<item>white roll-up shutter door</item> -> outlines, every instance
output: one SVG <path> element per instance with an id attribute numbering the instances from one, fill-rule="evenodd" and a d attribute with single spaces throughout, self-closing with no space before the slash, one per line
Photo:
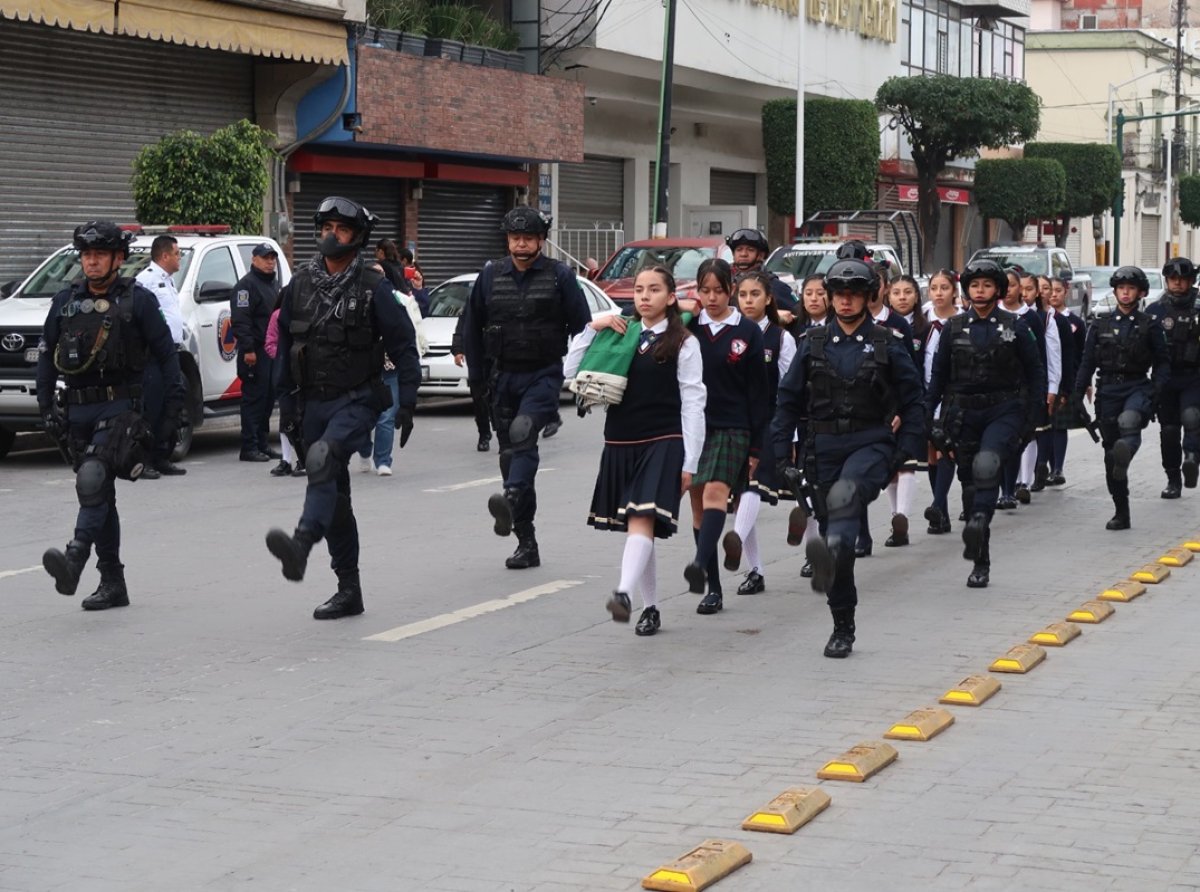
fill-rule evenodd
<path id="1" fill-rule="evenodd" d="M 1141 227 L 1141 256 L 1140 265 L 1149 268 L 1160 268 L 1164 261 L 1163 254 L 1165 247 L 1160 236 L 1160 218 L 1155 216 L 1144 215 L 1140 217 Z"/>
<path id="2" fill-rule="evenodd" d="M 756 174 L 736 171 L 714 169 L 710 169 L 710 205 L 754 206 L 757 202 L 756 195 Z"/>
<path id="3" fill-rule="evenodd" d="M 624 159 L 616 159 L 587 156 L 582 164 L 560 163 L 558 167 L 558 217 L 554 227 L 561 229 L 623 228 L 624 216 Z"/>
<path id="4" fill-rule="evenodd" d="M 419 224 L 417 258 L 430 286 L 453 276 L 478 271 L 487 261 L 505 256 L 507 252 L 507 242 L 499 226 L 511 203 L 511 188 L 455 183 L 437 183 L 426 180 L 424 184 L 418 217 Z"/>
<path id="5" fill-rule="evenodd" d="M 106 218 L 122 223 L 134 223 L 134 206 L 130 189 L 131 163 L 140 149 L 167 133 L 187 128 L 205 134 L 240 119 L 254 117 L 252 57 L 135 38 L 81 32 L 3 19 L 0 25 L 0 194 L 0 282 L 26 275 L 50 253 L 68 241 L 75 226 L 89 219 Z"/>
<path id="6" fill-rule="evenodd" d="M 354 176 L 339 174 L 305 174 L 300 176 L 300 192 L 293 194 L 293 214 L 295 230 L 293 245 L 293 265 L 305 262 L 316 253 L 313 218 L 321 201 L 327 196 L 341 196 L 362 204 L 379 219 L 370 239 L 367 255 L 374 259 L 374 243 L 383 238 L 391 238 L 403 249 L 403 186 L 406 180 L 391 178 Z"/>

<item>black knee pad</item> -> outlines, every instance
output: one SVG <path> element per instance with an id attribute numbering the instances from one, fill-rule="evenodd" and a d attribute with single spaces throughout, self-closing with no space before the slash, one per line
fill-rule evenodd
<path id="1" fill-rule="evenodd" d="M 325 483 L 335 478 L 337 465 L 330 442 L 322 439 L 313 443 L 306 452 L 305 467 L 308 479 L 312 483 Z"/>
<path id="2" fill-rule="evenodd" d="M 108 486 L 110 479 L 107 467 L 100 459 L 90 457 L 83 460 L 76 474 L 76 490 L 79 503 L 84 507 L 92 507 L 104 504 L 108 497 Z"/>
<path id="3" fill-rule="evenodd" d="M 1117 420 L 1118 428 L 1121 436 L 1126 436 L 1138 433 L 1141 429 L 1143 424 L 1143 419 L 1142 414 L 1134 410 L 1125 410 L 1120 413 Z"/>
<path id="4" fill-rule="evenodd" d="M 975 455 L 972 465 L 972 474 L 975 485 L 980 488 L 990 488 L 999 485 L 1002 459 L 998 453 L 990 450 L 984 450 Z"/>
<path id="5" fill-rule="evenodd" d="M 1200 408 L 1189 406 L 1182 411 L 1181 415 L 1182 427 L 1191 434 L 1200 430 Z"/>
<path id="6" fill-rule="evenodd" d="M 826 498 L 826 508 L 830 520 L 837 520 L 849 517 L 855 517 L 859 515 L 861 508 L 857 487 L 852 481 L 842 479 L 834 483 Z"/>
<path id="7" fill-rule="evenodd" d="M 511 447 L 514 451 L 531 449 L 536 444 L 537 427 L 532 417 L 524 413 L 515 417 L 509 427 L 509 438 Z"/>

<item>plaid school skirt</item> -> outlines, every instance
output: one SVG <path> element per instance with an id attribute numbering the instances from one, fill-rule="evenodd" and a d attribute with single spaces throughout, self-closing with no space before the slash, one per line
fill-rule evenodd
<path id="1" fill-rule="evenodd" d="M 742 493 L 748 486 L 748 464 L 750 441 L 750 431 L 742 429 L 715 429 L 709 428 L 706 432 L 705 445 L 700 459 L 697 473 L 693 476 L 693 485 L 711 482 L 720 482 L 729 485 L 732 493 Z"/>

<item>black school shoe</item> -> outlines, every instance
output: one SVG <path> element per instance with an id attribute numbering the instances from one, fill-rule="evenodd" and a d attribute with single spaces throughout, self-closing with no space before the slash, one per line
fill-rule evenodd
<path id="1" fill-rule="evenodd" d="M 635 634 L 643 637 L 655 635 L 661 626 L 661 620 L 659 610 L 655 607 L 651 606 L 644 609 L 635 627 Z"/>
<path id="2" fill-rule="evenodd" d="M 614 622 L 628 623 L 631 615 L 631 602 L 628 594 L 620 591 L 614 591 L 606 603 L 606 608 L 611 615 Z"/>
<path id="3" fill-rule="evenodd" d="M 733 572 L 739 570 L 743 549 L 743 544 L 740 535 L 733 529 L 725 533 L 722 542 L 724 553 L 723 567 L 727 570 Z"/>
<path id="4" fill-rule="evenodd" d="M 720 612 L 723 608 L 723 596 L 722 592 L 710 590 L 700 602 L 697 607 L 696 612 L 702 615 L 711 615 Z"/>
<path id="5" fill-rule="evenodd" d="M 755 570 L 751 570 L 746 576 L 744 580 L 739 586 L 737 590 L 737 595 L 751 595 L 761 593 L 765 590 L 765 580 L 763 576 Z"/>

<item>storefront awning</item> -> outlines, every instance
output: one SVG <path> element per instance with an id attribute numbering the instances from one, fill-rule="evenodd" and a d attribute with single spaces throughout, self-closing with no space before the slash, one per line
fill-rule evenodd
<path id="1" fill-rule="evenodd" d="M 114 0 L 0 0 L 0 17 L 98 33 L 113 33 Z"/>
<path id="2" fill-rule="evenodd" d="M 340 23 L 208 0 L 121 0 L 117 20 L 117 34 L 164 40 L 174 43 L 283 59 L 331 64 L 348 63 L 347 37 L 344 26 Z M 61 4 L 82 3 L 86 0 L 53 0 Z"/>

